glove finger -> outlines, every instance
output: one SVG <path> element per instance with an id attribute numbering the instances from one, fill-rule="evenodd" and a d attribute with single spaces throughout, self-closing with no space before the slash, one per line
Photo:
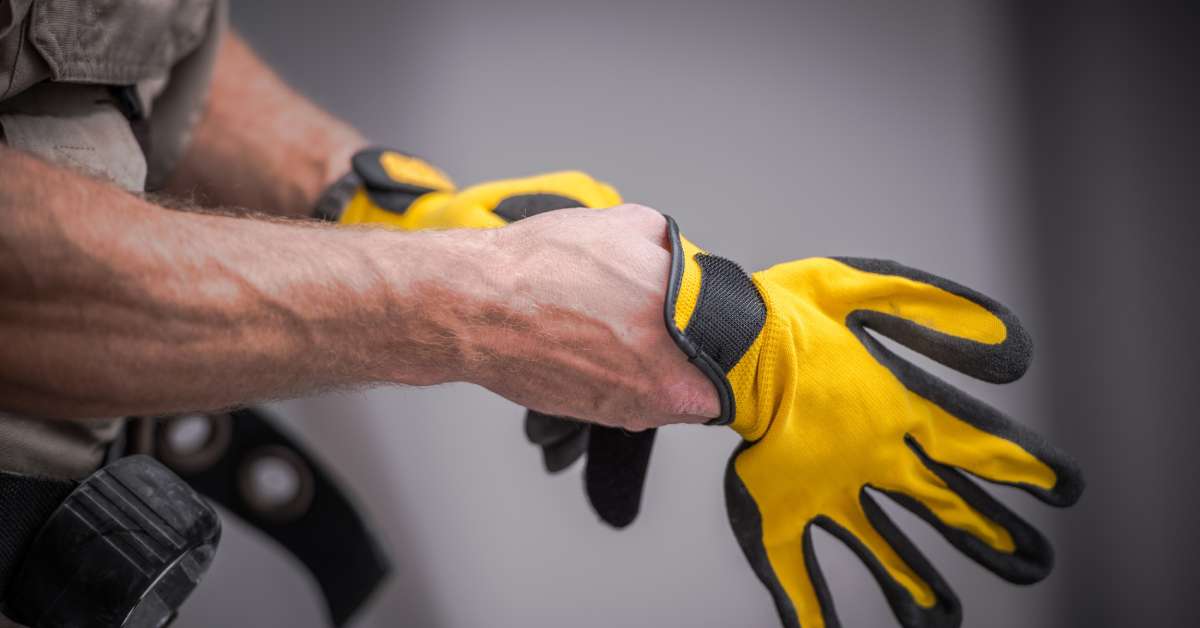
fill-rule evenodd
<path id="1" fill-rule="evenodd" d="M 619 429 L 592 425 L 589 441 L 585 473 L 585 487 L 591 504 L 602 520 L 617 528 L 622 528 L 630 524 L 638 514 L 656 430 L 650 429 L 639 432 L 629 432 Z"/>
<path id="2" fill-rule="evenodd" d="M 534 444 L 541 445 L 553 444 L 571 437 L 586 428 L 588 424 L 575 420 L 549 415 L 532 410 L 527 410 L 525 418 L 524 429 L 528 441 Z"/>
<path id="3" fill-rule="evenodd" d="M 553 210 L 580 207 L 600 208 L 620 204 L 620 196 L 611 186 L 594 180 L 583 172 L 557 172 L 534 177 L 481 184 L 461 193 L 454 203 L 445 207 L 441 220 L 449 225 L 486 228 L 499 226 Z"/>
<path id="4" fill-rule="evenodd" d="M 580 171 L 561 171 L 529 177 L 494 181 L 473 186 L 461 192 L 456 198 L 467 204 L 488 208 L 494 208 L 506 198 L 519 195 L 554 195 L 574 200 L 572 207 L 601 208 L 621 204 L 621 197 L 613 188 Z"/>
<path id="5" fill-rule="evenodd" d="M 566 469 L 582 456 L 587 448 L 589 437 L 589 425 L 581 422 L 547 415 L 530 410 L 526 414 L 525 429 L 527 438 L 542 449 L 544 466 L 549 473 L 557 473 Z"/>
<path id="6" fill-rule="evenodd" d="M 1066 507 L 1077 501 L 1085 486 L 1078 464 L 1068 455 L 1050 444 L 1036 432 L 1006 416 L 998 410 L 958 389 L 897 355 L 865 332 L 860 339 L 877 360 L 891 371 L 910 392 L 913 407 L 925 413 L 930 419 L 913 428 L 912 435 L 933 460 L 960 468 L 989 481 L 1019 487 L 1046 503 Z"/>
<path id="7" fill-rule="evenodd" d="M 980 293 L 943 278 L 890 261 L 858 258 L 835 258 L 853 270 L 830 279 L 841 298 L 850 302 L 852 309 L 845 321 L 861 338 L 863 326 L 872 329 L 951 368 L 988 382 L 1003 383 L 1014 381 L 1024 374 L 1032 358 L 1032 341 L 1015 315 L 1000 303 Z"/>
<path id="8" fill-rule="evenodd" d="M 586 205 L 580 201 L 567 196 L 549 193 L 525 193 L 506 197 L 493 208 L 494 213 L 510 223 L 518 221 L 528 217 L 554 210 L 581 207 Z"/>
<path id="9" fill-rule="evenodd" d="M 921 479 L 904 487 L 875 487 L 930 524 L 963 553 L 1001 577 L 1018 584 L 1030 584 L 1044 579 L 1052 569 L 1054 557 L 1052 547 L 1041 533 L 957 470 L 930 459 L 912 437 L 906 440 L 920 462 L 913 465 Z"/>
<path id="10" fill-rule="evenodd" d="M 859 493 L 858 503 L 847 507 L 837 520 L 823 516 L 814 522 L 838 538 L 856 553 L 877 581 L 900 624 L 912 628 L 927 628 L 947 626 L 959 626 L 961 622 L 961 606 L 956 595 L 932 565 L 899 528 L 888 517 L 864 488 Z"/>
<path id="11" fill-rule="evenodd" d="M 816 558 L 811 535 L 812 522 L 803 523 L 796 535 L 790 535 L 770 547 L 770 557 L 764 542 L 762 517 L 758 507 L 745 484 L 737 474 L 735 462 L 739 454 L 752 445 L 744 441 L 734 452 L 727 465 L 725 476 L 725 492 L 727 512 L 732 530 L 753 570 L 771 594 L 784 628 L 813 628 L 823 626 L 830 628 L 840 626 L 831 595 Z"/>
<path id="12" fill-rule="evenodd" d="M 549 473 L 558 473 L 568 468 L 577 460 L 581 458 L 586 450 L 591 430 L 583 429 L 573 436 L 562 441 L 543 446 L 542 450 L 544 466 Z"/>

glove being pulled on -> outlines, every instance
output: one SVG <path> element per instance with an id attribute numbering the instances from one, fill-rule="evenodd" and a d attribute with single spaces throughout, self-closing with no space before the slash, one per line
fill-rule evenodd
<path id="1" fill-rule="evenodd" d="M 745 439 L 728 462 L 725 487 L 729 521 L 746 557 L 771 594 L 785 626 L 811 628 L 839 624 L 813 548 L 812 526 L 822 527 L 846 544 L 869 568 L 902 626 L 957 626 L 962 622 L 959 600 L 930 563 L 882 510 L 874 496 L 884 494 L 931 524 L 957 549 L 1003 578 L 1020 584 L 1044 579 L 1053 565 L 1052 548 L 1040 533 L 967 477 L 1018 487 L 1051 505 L 1066 506 L 1076 501 L 1085 485 L 1075 463 L 1032 431 L 892 352 L 871 333 L 880 334 L 962 373 L 993 383 L 1012 382 L 1024 373 L 1031 358 L 1031 341 L 1012 312 L 992 299 L 950 281 L 890 261 L 852 258 L 815 258 L 785 263 L 749 276 L 729 260 L 706 253 L 681 236 L 673 220 L 667 218 L 673 261 L 665 311 L 666 323 L 678 345 L 718 388 L 723 413 L 714 423 L 729 425 Z"/>

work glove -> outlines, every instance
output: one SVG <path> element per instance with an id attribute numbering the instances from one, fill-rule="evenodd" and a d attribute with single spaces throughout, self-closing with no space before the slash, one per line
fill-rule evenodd
<path id="1" fill-rule="evenodd" d="M 879 334 L 962 373 L 993 383 L 1008 383 L 1023 375 L 1031 359 L 1031 341 L 1012 312 L 992 299 L 950 281 L 890 261 L 853 258 L 815 258 L 785 263 L 749 276 L 729 260 L 706 253 L 680 236 L 676 223 L 667 218 L 673 258 L 665 312 L 668 329 L 682 351 L 711 379 L 720 394 L 721 416 L 713 422 L 730 426 L 744 438 L 728 463 L 725 480 L 727 510 L 732 529 L 754 571 L 771 592 L 784 626 L 811 628 L 839 624 L 813 548 L 812 527 L 820 526 L 850 547 L 872 572 L 900 623 L 909 627 L 956 626 L 962 621 L 959 601 L 931 564 L 881 509 L 874 497 L 882 493 L 928 522 L 959 550 L 1003 578 L 1019 584 L 1044 579 L 1053 565 L 1052 547 L 1040 533 L 977 485 L 970 476 L 1023 489 L 1048 504 L 1065 507 L 1077 501 L 1085 484 L 1075 463 L 1032 431 L 894 353 L 874 336 Z"/>
<path id="2" fill-rule="evenodd" d="M 361 151 L 353 157 L 351 171 L 326 191 L 318 205 L 317 216 L 344 224 L 374 224 L 407 230 L 502 227 L 510 222 L 545 211 L 569 207 L 607 207 L 621 203 L 621 197 L 612 187 L 578 171 L 562 171 L 524 178 L 493 181 L 456 191 L 453 182 L 437 168 L 418 158 L 393 150 L 375 148 Z"/>
<path id="3" fill-rule="evenodd" d="M 569 171 L 484 183 L 456 192 L 450 180 L 435 168 L 418 159 L 396 151 L 372 148 L 359 153 L 352 159 L 352 171 L 324 195 L 318 215 L 343 224 L 379 224 L 407 230 L 465 228 L 493 228 L 551 210 L 578 207 L 601 208 L 621 204 L 621 197 L 614 188 L 581 172 Z M 636 433 L 543 414 L 529 409 L 525 421 L 526 438 L 541 449 L 545 468 L 551 473 L 561 472 L 586 455 L 584 482 L 589 501 L 601 519 L 618 528 L 630 524 L 638 513 L 655 433 L 653 429 Z"/>

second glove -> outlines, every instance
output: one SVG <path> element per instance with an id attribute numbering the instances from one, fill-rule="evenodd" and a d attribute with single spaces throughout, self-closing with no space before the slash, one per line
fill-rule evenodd
<path id="1" fill-rule="evenodd" d="M 318 203 L 317 216 L 343 224 L 373 224 L 408 230 L 469 228 L 497 228 L 525 217 L 546 211 L 570 207 L 607 207 L 620 204 L 620 195 L 610 186 L 578 171 L 561 171 L 529 177 L 486 182 L 458 191 L 451 180 L 437 168 L 418 158 L 393 150 L 375 148 L 361 151 L 353 157 L 351 171 L 328 189 Z"/>

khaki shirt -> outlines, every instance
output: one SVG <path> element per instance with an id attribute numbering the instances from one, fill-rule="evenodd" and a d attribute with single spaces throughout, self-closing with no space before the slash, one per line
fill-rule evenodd
<path id="1" fill-rule="evenodd" d="M 134 193 L 162 186 L 182 155 L 202 107 L 227 15 L 226 0 L 0 0 L 0 140 L 51 162 L 110 181 Z M 0 469 L 71 479 L 86 477 L 101 464 L 109 444 L 118 436 L 122 420 L 113 418 L 78 421 L 32 419 L 0 414 Z"/>

